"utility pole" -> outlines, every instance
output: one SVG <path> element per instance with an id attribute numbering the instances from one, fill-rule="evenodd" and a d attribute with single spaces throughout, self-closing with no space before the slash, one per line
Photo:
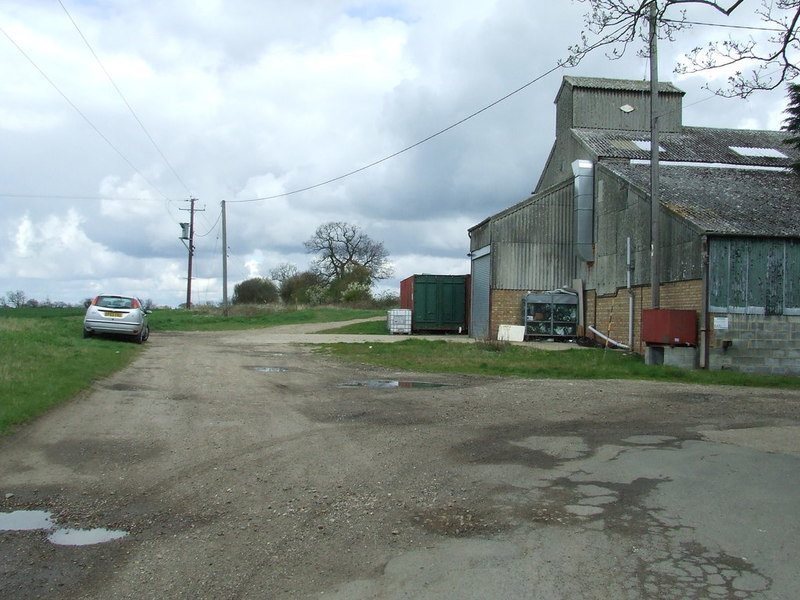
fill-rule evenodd
<path id="1" fill-rule="evenodd" d="M 659 146 L 660 142 L 659 121 L 660 106 L 659 101 L 658 62 L 657 49 L 658 27 L 658 11 L 657 0 L 652 0 L 650 6 L 650 113 L 651 161 L 650 184 L 651 206 L 651 282 L 652 304 L 651 308 L 656 309 L 660 307 L 660 233 L 659 228 L 660 206 L 659 183 Z"/>
<path id="2" fill-rule="evenodd" d="M 222 263 L 223 285 L 223 315 L 227 317 L 228 315 L 228 304 L 227 281 L 227 236 L 226 213 L 226 202 L 222 199 L 221 204 L 222 241 Z"/>
<path id="3" fill-rule="evenodd" d="M 195 208 L 196 198 L 191 197 L 189 200 L 190 204 L 190 209 L 179 209 L 184 211 L 188 210 L 190 213 L 190 223 L 181 223 L 183 230 L 183 235 L 181 239 L 189 242 L 185 244 L 188 250 L 188 267 L 187 282 L 186 305 L 187 310 L 191 310 L 191 293 L 192 281 L 194 246 L 194 217 L 196 210 Z"/>
<path id="4" fill-rule="evenodd" d="M 650 177 L 651 223 L 651 308 L 656 309 L 660 308 L 660 216 L 659 173 L 659 147 L 660 143 L 659 126 L 660 105 L 659 99 L 658 62 L 657 44 L 658 36 L 658 5 L 657 0 L 651 0 L 649 19 L 649 50 L 650 72 L 650 131 L 651 145 L 650 160 L 651 164 Z M 645 363 L 649 365 L 663 364 L 663 348 L 648 345 L 645 354 Z"/>

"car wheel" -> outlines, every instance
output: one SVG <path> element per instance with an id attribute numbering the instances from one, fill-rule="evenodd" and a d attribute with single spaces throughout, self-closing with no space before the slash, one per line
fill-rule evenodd
<path id="1" fill-rule="evenodd" d="M 150 330 L 148 325 L 144 330 L 143 335 L 143 341 L 147 341 L 149 338 Z"/>
<path id="2" fill-rule="evenodd" d="M 143 329 L 139 331 L 139 333 L 134 336 L 134 341 L 138 344 L 142 344 L 146 338 L 144 337 L 145 330 Z"/>
<path id="3" fill-rule="evenodd" d="M 84 328 L 83 331 L 83 337 L 86 338 L 90 338 L 94 335 L 93 334 L 91 331 Z"/>

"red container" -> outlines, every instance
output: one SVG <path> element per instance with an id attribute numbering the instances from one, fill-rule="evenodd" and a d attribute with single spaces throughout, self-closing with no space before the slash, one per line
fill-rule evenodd
<path id="1" fill-rule="evenodd" d="M 696 311 L 690 310 L 656 309 L 644 309 L 642 319 L 642 339 L 645 343 L 663 345 L 697 346 L 698 334 L 698 320 Z"/>

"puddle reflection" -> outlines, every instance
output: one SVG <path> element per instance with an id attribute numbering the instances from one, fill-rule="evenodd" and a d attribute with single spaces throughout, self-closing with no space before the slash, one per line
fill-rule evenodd
<path id="1" fill-rule="evenodd" d="M 12 531 L 33 531 L 40 530 L 50 532 L 47 538 L 52 544 L 70 546 L 82 546 L 109 542 L 127 536 L 129 532 L 118 530 L 111 530 L 103 528 L 87 529 L 88 530 L 57 527 L 52 519 L 52 514 L 46 511 L 30 510 L 21 510 L 8 513 L 0 513 L 0 533 Z"/>
<path id="2" fill-rule="evenodd" d="M 338 384 L 337 387 L 342 388 L 432 388 L 448 387 L 450 384 L 432 382 L 416 381 L 390 380 L 361 380 L 359 381 L 351 381 Z"/>
<path id="3" fill-rule="evenodd" d="M 100 528 L 86 530 L 85 529 L 57 529 L 46 538 L 52 543 L 57 545 L 74 546 L 82 546 L 109 542 L 127 536 L 127 532 L 118 530 L 111 530 Z"/>
<path id="4" fill-rule="evenodd" d="M 287 368 L 279 367 L 251 367 L 251 369 L 258 372 L 269 373 L 287 372 L 288 370 Z"/>
<path id="5" fill-rule="evenodd" d="M 0 513 L 0 531 L 24 531 L 44 529 L 51 529 L 55 526 L 51 518 L 51 513 L 44 511 L 37 511 L 21 510 L 8 513 Z"/>

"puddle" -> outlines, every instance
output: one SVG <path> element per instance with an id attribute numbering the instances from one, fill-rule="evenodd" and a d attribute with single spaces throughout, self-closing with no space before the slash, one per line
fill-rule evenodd
<path id="1" fill-rule="evenodd" d="M 0 532 L 5 531 L 26 531 L 44 529 L 48 530 L 54 527 L 50 513 L 45 511 L 31 511 L 21 510 L 8 513 L 0 513 Z"/>
<path id="2" fill-rule="evenodd" d="M 52 543 L 57 545 L 74 546 L 82 546 L 109 542 L 127 536 L 128 532 L 117 530 L 110 530 L 101 528 L 87 530 L 75 529 L 57 529 L 46 538 Z"/>
<path id="3" fill-rule="evenodd" d="M 110 530 L 102 528 L 88 529 L 87 530 L 57 527 L 53 521 L 51 513 L 44 511 L 31 511 L 21 510 L 8 513 L 0 513 L 0 533 L 11 531 L 30 531 L 41 530 L 49 532 L 48 539 L 52 544 L 70 546 L 79 546 L 103 543 L 122 538 L 128 535 L 128 532 L 119 530 Z"/>
<path id="4" fill-rule="evenodd" d="M 269 373 L 287 372 L 288 369 L 281 367 L 251 367 L 251 369 L 258 372 Z"/>
<path id="5" fill-rule="evenodd" d="M 387 380 L 363 380 L 359 381 L 352 381 L 339 384 L 336 387 L 343 388 L 379 388 L 383 389 L 394 388 L 437 388 L 450 386 L 448 384 L 431 382 L 417 381 Z"/>

